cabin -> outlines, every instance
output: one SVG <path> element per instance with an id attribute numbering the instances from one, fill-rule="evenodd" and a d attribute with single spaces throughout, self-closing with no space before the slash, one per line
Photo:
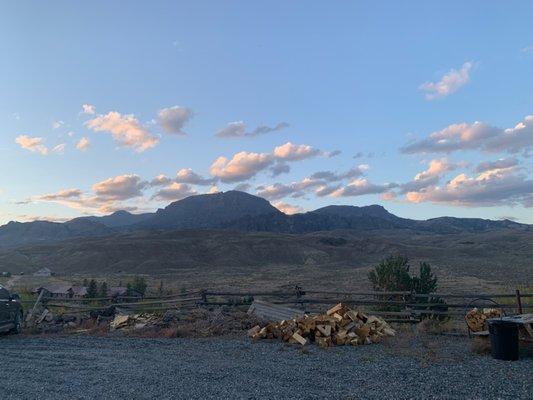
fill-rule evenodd
<path id="1" fill-rule="evenodd" d="M 83 298 L 87 293 L 87 287 L 67 285 L 69 284 L 57 283 L 59 284 L 50 284 L 36 288 L 33 292 L 39 294 L 43 291 L 43 297 L 58 299 L 62 299 Z"/>

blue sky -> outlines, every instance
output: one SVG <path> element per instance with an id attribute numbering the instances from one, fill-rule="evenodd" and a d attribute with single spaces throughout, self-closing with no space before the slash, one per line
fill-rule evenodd
<path id="1" fill-rule="evenodd" d="M 313 209 L 329 204 L 381 204 L 398 215 L 414 218 L 428 218 L 445 215 L 493 218 L 510 217 L 533 224 L 533 116 L 533 47 L 532 4 L 528 2 L 394 2 L 212 1 L 178 2 L 60 1 L 48 2 L 26 1 L 5 3 L 0 14 L 0 222 L 41 218 L 60 220 L 83 214 L 100 214 L 123 208 L 136 212 L 153 210 L 189 194 L 240 188 L 266 197 L 279 207 L 290 212 Z"/>

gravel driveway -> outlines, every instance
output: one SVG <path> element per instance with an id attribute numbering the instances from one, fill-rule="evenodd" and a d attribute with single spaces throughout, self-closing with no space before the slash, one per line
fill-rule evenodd
<path id="1" fill-rule="evenodd" d="M 326 399 L 531 399 L 533 392 L 533 358 L 512 362 L 495 361 L 488 357 L 470 353 L 467 339 L 436 338 L 431 340 L 431 347 L 416 340 L 406 346 L 376 345 L 356 347 L 340 347 L 324 350 L 314 347 L 304 350 L 276 342 L 253 343 L 245 339 L 220 338 L 206 339 L 154 339 L 75 337 L 51 337 L 45 338 L 0 336 L 0 398 L 4 400 L 17 399 L 222 399 Z"/>

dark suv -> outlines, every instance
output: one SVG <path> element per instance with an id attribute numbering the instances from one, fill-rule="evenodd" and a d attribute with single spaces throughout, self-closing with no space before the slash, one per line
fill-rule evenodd
<path id="1" fill-rule="evenodd" d="M 11 333 L 21 333 L 22 324 L 23 310 L 21 305 L 19 296 L 16 294 L 11 294 L 7 289 L 0 285 L 0 333 L 10 332 Z"/>

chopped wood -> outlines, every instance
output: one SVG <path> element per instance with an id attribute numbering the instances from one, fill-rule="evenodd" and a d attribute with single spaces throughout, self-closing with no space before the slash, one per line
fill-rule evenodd
<path id="1" fill-rule="evenodd" d="M 259 333 L 261 329 L 262 328 L 258 325 L 255 326 L 249 330 L 248 331 L 248 335 L 249 337 L 253 337 Z"/>
<path id="2" fill-rule="evenodd" d="M 343 308 L 343 304 L 341 303 L 338 304 L 327 311 L 326 313 L 328 316 L 333 314 L 337 312 L 338 311 Z"/>
<path id="3" fill-rule="evenodd" d="M 469 328 L 472 332 L 480 332 L 486 329 L 485 323 L 487 319 L 493 318 L 497 318 L 502 316 L 502 311 L 494 308 L 485 308 L 482 310 L 477 309 L 479 308 L 474 308 L 465 315 L 465 319 L 467 324 Z"/>
<path id="4" fill-rule="evenodd" d="M 304 345 L 313 342 L 323 348 L 335 345 L 360 345 L 380 342 L 385 336 L 393 336 L 397 333 L 382 318 L 375 316 L 368 316 L 361 312 L 353 310 L 344 304 L 340 303 L 329 309 L 326 313 L 313 316 L 306 315 L 292 319 L 286 319 L 279 322 L 271 322 L 262 327 L 258 326 L 253 327 L 248 333 L 253 339 L 280 339 L 289 343 Z"/>
<path id="5" fill-rule="evenodd" d="M 292 336 L 292 338 L 296 340 L 296 341 L 302 345 L 305 345 L 307 342 L 307 340 L 299 334 L 296 331 Z"/>

